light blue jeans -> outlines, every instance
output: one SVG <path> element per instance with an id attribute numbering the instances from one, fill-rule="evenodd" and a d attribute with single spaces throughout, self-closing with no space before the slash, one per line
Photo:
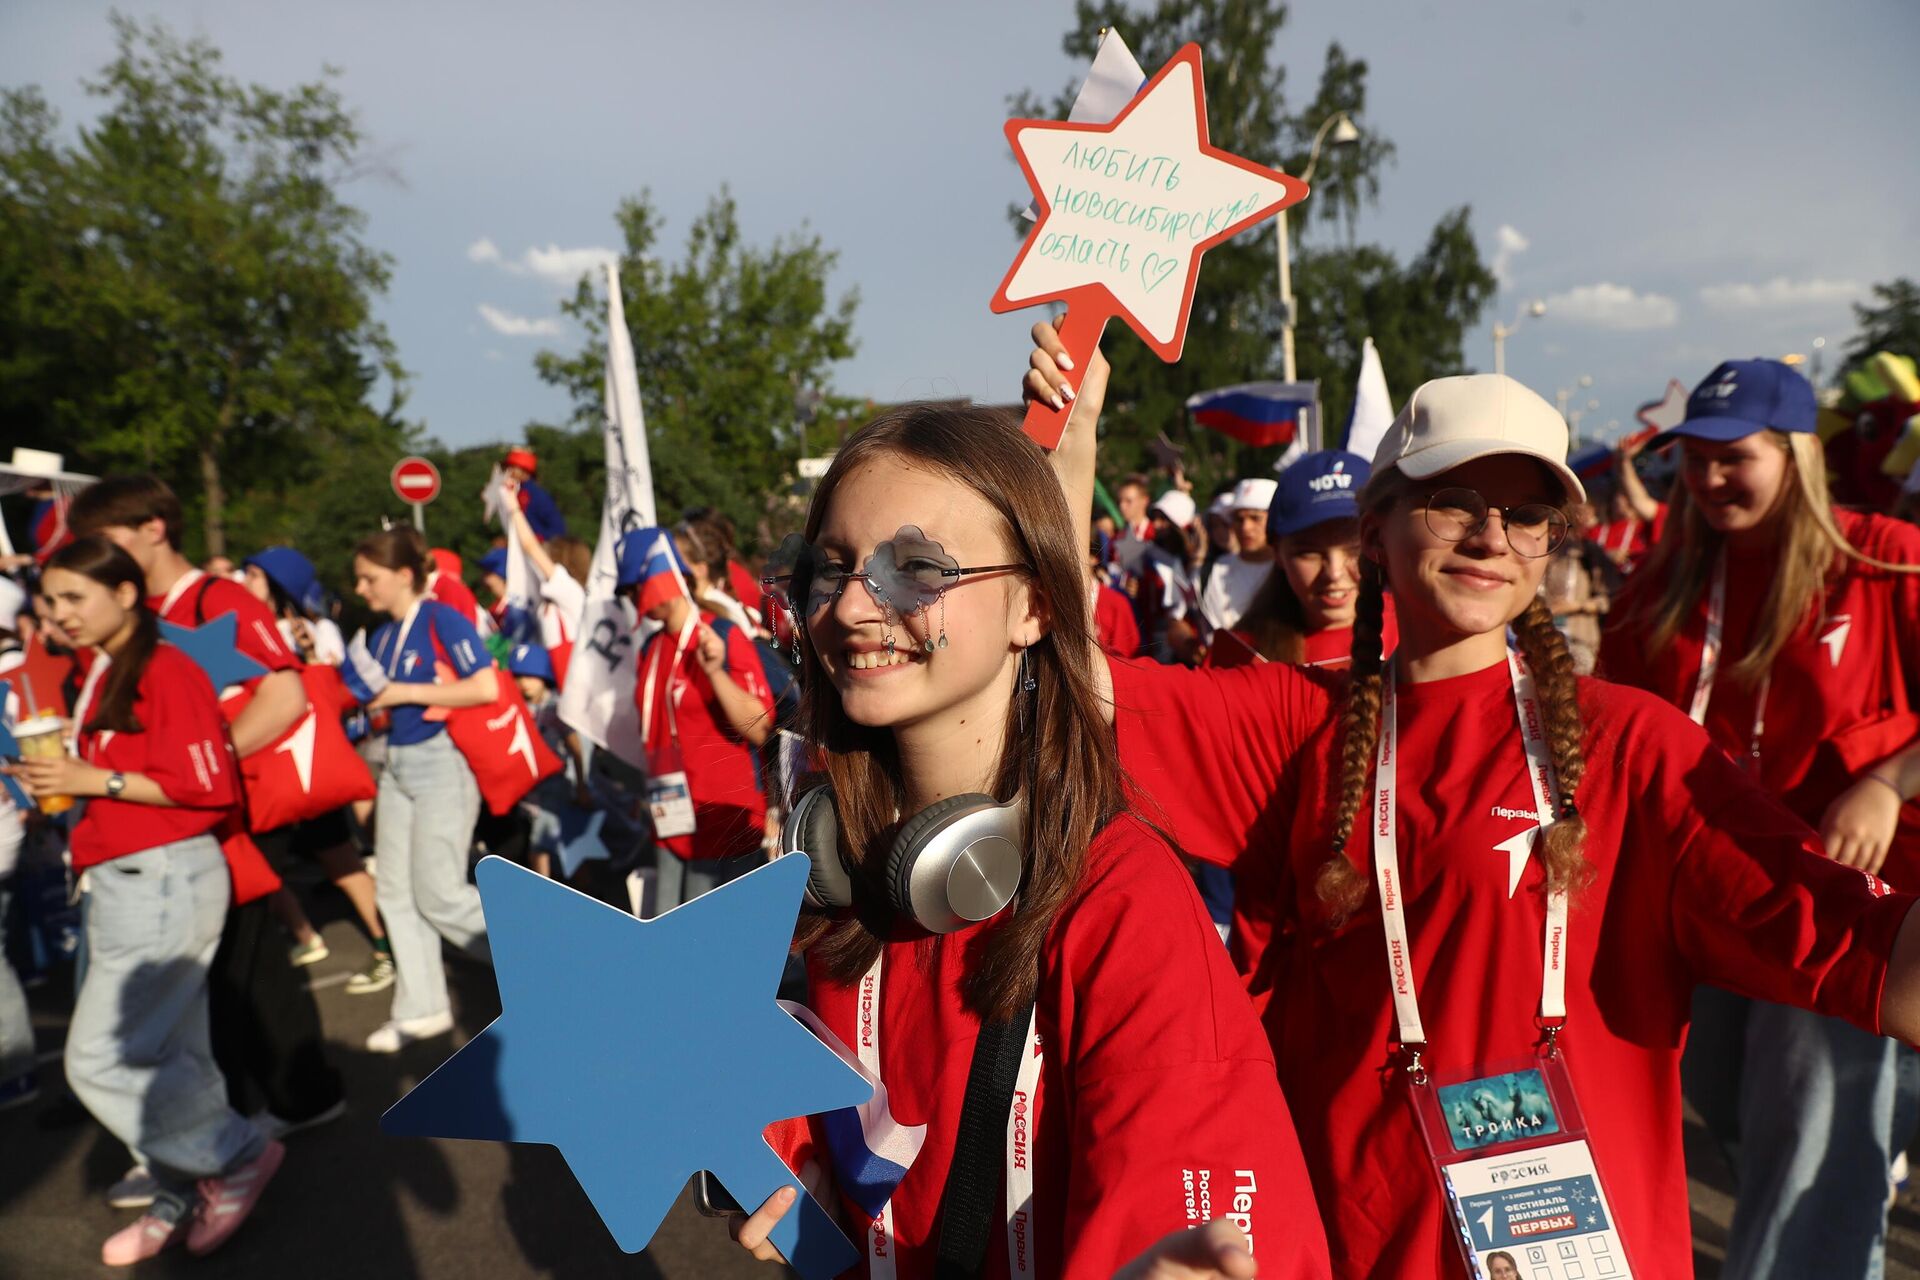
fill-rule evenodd
<path id="1" fill-rule="evenodd" d="M 1740 1139 L 1736 1159 L 1739 1190 L 1723 1274 L 1748 1280 L 1797 1280 L 1812 1276 L 1880 1280 L 1884 1273 L 1889 1166 L 1920 1124 L 1920 1060 L 1910 1048 L 1817 1013 L 1757 1000 L 1750 1002 L 1740 1094 Z"/>
<path id="2" fill-rule="evenodd" d="M 406 1021 L 446 1012 L 450 1004 L 441 950 L 442 938 L 481 961 L 490 958 L 481 899 L 467 875 L 469 851 L 481 801 L 477 781 L 462 755 L 444 731 L 422 743 L 390 746 L 376 796 L 376 901 L 387 929 L 397 972 L 391 1018 Z"/>
<path id="3" fill-rule="evenodd" d="M 10 909 L 13 876 L 0 877 L 0 1084 L 13 1080 L 32 1071 L 35 1065 L 35 1045 L 30 1012 L 18 976 L 5 958 L 5 928 Z"/>
<path id="4" fill-rule="evenodd" d="M 71 1089 L 96 1119 L 147 1163 L 162 1187 L 153 1212 L 176 1220 L 192 1202 L 194 1180 L 231 1171 L 258 1156 L 264 1142 L 255 1127 L 228 1107 L 226 1084 L 212 1058 L 208 1026 L 207 974 L 220 939 L 230 895 L 229 873 L 217 842 L 202 835 L 116 858 L 91 868 L 86 919 L 88 966 L 75 1003 L 65 1050 L 65 1065 Z"/>

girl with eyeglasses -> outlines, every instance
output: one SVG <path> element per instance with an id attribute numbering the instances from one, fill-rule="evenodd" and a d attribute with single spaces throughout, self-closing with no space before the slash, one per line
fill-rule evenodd
<path id="1" fill-rule="evenodd" d="M 1042 451 L 996 410 L 908 406 L 865 427 L 842 448 L 814 494 L 805 527 L 770 560 L 767 587 L 801 634 L 805 736 L 828 786 L 799 796 L 782 839 L 813 861 L 809 895 L 796 938 L 808 968 L 810 1017 L 880 1089 L 867 1109 L 783 1127 L 782 1150 L 797 1170 L 812 1162 L 829 1176 L 831 1201 L 866 1258 L 857 1274 L 911 1280 L 951 1273 L 937 1259 L 984 1199 L 981 1277 L 1108 1277 L 1166 1233 L 1228 1215 L 1249 1235 L 1261 1277 L 1325 1277 L 1325 1241 L 1266 1043 L 1185 870 L 1160 836 L 1128 808 L 1095 680 L 1099 659 L 1085 595 L 1084 529 L 1078 535 Z M 788 1191 L 733 1223 L 736 1238 L 763 1259 L 777 1256 L 767 1232 L 794 1204 Z M 964 1115 L 975 1115 L 986 1176 L 964 1197 L 953 1180 Z M 969 1082 L 1012 1087 L 974 1112 Z"/>
<path id="2" fill-rule="evenodd" d="M 1832 507 L 1812 386 L 1793 369 L 1773 360 L 1723 362 L 1691 395 L 1686 419 L 1657 443 L 1680 442 L 1680 479 L 1663 536 L 1628 584 L 1602 645 L 1605 676 L 1646 689 L 1691 715 L 1752 780 L 1819 833 L 1818 847 L 1837 863 L 1883 877 L 1900 888 L 1920 888 L 1920 811 L 1906 802 L 1920 792 L 1920 531 L 1891 518 Z M 1739 1136 L 1733 1155 L 1740 1191 L 1728 1246 L 1727 1273 L 1750 1277 L 1878 1274 L 1883 1265 L 1890 1164 L 1920 1123 L 1920 1063 L 1911 1050 L 1864 1029 L 1772 996 L 1753 1000 L 1704 988 L 1695 1000 L 1702 1031 L 1688 1050 L 1688 1080 L 1721 1137 Z M 1737 1116 L 1714 1115 L 1712 1102 L 1737 1096 Z"/>
<path id="3" fill-rule="evenodd" d="M 1350 675 L 1342 680 L 1284 664 L 1197 673 L 1106 661 L 1121 762 L 1184 849 L 1239 872 L 1241 913 L 1267 913 L 1238 956 L 1260 1004 L 1330 1236 L 1337 1276 L 1461 1277 L 1520 1242 L 1573 1249 L 1593 1275 L 1600 1255 L 1634 1275 L 1686 1274 L 1693 1250 L 1682 1147 L 1679 1063 L 1694 985 L 1709 981 L 1909 1038 L 1920 1033 L 1920 930 L 1905 927 L 1913 898 L 1822 857 L 1813 834 L 1671 706 L 1643 692 L 1578 678 L 1537 588 L 1582 487 L 1565 463 L 1566 427 L 1553 408 L 1515 381 L 1487 375 L 1439 379 L 1415 390 L 1381 446 L 1359 503 L 1364 564 Z M 1095 358 L 1056 460 L 1076 512 L 1088 509 L 1104 365 Z M 1062 384 L 1057 334 L 1040 325 L 1026 394 L 1050 402 Z M 1384 663 L 1378 638 L 1386 589 L 1399 612 L 1400 648 Z"/>

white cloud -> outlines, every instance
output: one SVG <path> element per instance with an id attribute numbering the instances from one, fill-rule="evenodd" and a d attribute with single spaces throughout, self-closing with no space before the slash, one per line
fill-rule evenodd
<path id="1" fill-rule="evenodd" d="M 1496 245 L 1491 272 L 1500 283 L 1508 284 L 1513 258 L 1530 248 L 1530 242 L 1520 231 L 1508 224 L 1501 224 L 1495 233 Z"/>
<path id="2" fill-rule="evenodd" d="M 519 337 L 537 336 L 542 337 L 557 336 L 560 332 L 560 322 L 554 317 L 531 318 L 522 316 L 482 303 L 478 308 L 481 318 L 493 331 L 504 336 Z"/>
<path id="3" fill-rule="evenodd" d="M 582 276 L 618 259 L 616 250 L 594 246 L 567 248 L 551 243 L 544 247 L 532 246 L 517 258 L 508 259 L 490 238 L 483 237 L 468 246 L 466 253 L 472 263 L 495 265 L 509 274 L 534 277 L 556 286 L 570 290 Z"/>
<path id="4" fill-rule="evenodd" d="M 1624 285 L 1603 282 L 1575 287 L 1546 298 L 1547 318 L 1587 327 L 1618 330 L 1635 330 L 1669 328 L 1677 324 L 1680 309 L 1674 299 L 1657 293 L 1639 293 Z"/>
<path id="5" fill-rule="evenodd" d="M 1846 280 L 1813 279 L 1797 281 L 1781 276 L 1759 284 L 1737 283 L 1701 287 L 1699 297 L 1711 309 L 1723 312 L 1759 310 L 1800 311 L 1836 308 L 1865 296 L 1866 288 L 1857 282 Z"/>

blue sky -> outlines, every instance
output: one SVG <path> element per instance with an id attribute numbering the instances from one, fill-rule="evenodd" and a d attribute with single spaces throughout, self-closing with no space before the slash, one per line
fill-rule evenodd
<path id="1" fill-rule="evenodd" d="M 1072 6 L 1038 0 L 871 6 L 705 0 L 701 3 L 264 3 L 259 0 L 123 0 L 120 8 L 214 40 L 235 76 L 281 85 L 311 78 L 328 62 L 398 180 L 362 179 L 347 190 L 397 268 L 382 310 L 413 378 L 409 413 L 451 444 L 512 438 L 526 420 L 560 421 L 568 405 L 532 371 L 533 352 L 578 341 L 555 307 L 579 268 L 616 244 L 611 212 L 619 198 L 648 188 L 665 214 L 670 246 L 722 182 L 732 186 L 747 234 L 761 242 L 805 224 L 841 255 L 836 285 L 859 288 L 858 354 L 834 375 L 839 391 L 881 399 L 953 394 L 1007 400 L 1023 367 L 1028 315 L 992 316 L 986 302 L 1016 250 L 1003 211 L 1023 190 L 1000 131 L 1008 92 L 1030 86 L 1050 94 L 1081 72 L 1058 48 Z M 1854 331 L 1848 307 L 1873 281 L 1920 273 L 1919 7 L 1906 0 L 1608 0 L 1297 1 L 1278 46 L 1294 103 L 1310 97 L 1327 41 L 1372 64 L 1368 124 L 1400 149 L 1359 235 L 1411 253 L 1443 210 L 1470 202 L 1478 235 L 1507 278 L 1500 319 L 1535 297 L 1549 309 L 1508 341 L 1508 371 L 1547 395 L 1591 375 L 1589 427 L 1623 419 L 1674 377 L 1693 382 L 1724 357 L 1842 347 Z M 0 84 L 39 83 L 70 121 L 91 109 L 77 82 L 112 56 L 106 5 L 89 0 L 14 0 L 0 9 Z M 1490 315 L 1467 349 L 1477 367 L 1491 368 Z"/>

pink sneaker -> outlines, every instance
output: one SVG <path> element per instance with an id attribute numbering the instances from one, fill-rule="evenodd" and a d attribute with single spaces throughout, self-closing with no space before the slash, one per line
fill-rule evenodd
<path id="1" fill-rule="evenodd" d="M 147 1213 L 103 1242 L 101 1253 L 103 1263 L 109 1266 L 129 1266 L 152 1257 L 179 1241 L 186 1233 L 185 1221 L 176 1224 Z"/>
<path id="2" fill-rule="evenodd" d="M 200 1180 L 198 1186 L 200 1201 L 186 1240 L 187 1252 L 202 1257 L 218 1248 L 238 1229 L 253 1209 L 265 1187 L 282 1163 L 286 1149 L 279 1141 L 269 1141 L 256 1159 L 229 1174 Z"/>

